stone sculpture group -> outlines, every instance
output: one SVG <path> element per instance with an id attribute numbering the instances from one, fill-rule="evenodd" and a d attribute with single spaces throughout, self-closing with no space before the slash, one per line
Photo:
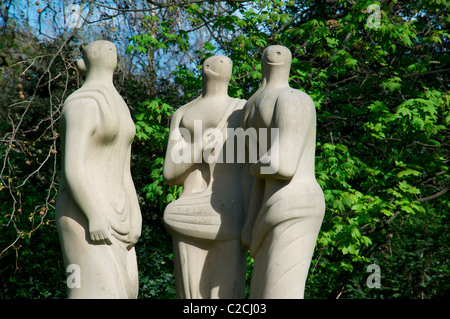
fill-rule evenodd
<path id="1" fill-rule="evenodd" d="M 178 298 L 245 298 L 247 251 L 255 259 L 249 298 L 303 298 L 306 279 L 325 210 L 323 193 L 315 178 L 314 169 L 316 129 L 315 105 L 308 95 L 289 86 L 291 52 L 284 46 L 269 46 L 262 53 L 262 80 L 259 88 L 247 101 L 228 96 L 228 90 L 233 64 L 227 56 L 214 56 L 205 60 L 202 66 L 203 91 L 195 100 L 178 108 L 172 116 L 163 175 L 166 184 L 184 186 L 181 196 L 167 206 L 164 212 L 164 223 L 173 240 L 176 291 Z M 61 120 L 62 174 L 56 209 L 56 220 L 66 267 L 77 265 L 79 272 L 79 284 L 68 287 L 68 298 L 138 298 L 138 277 L 135 245 L 141 234 L 142 218 L 130 170 L 131 144 L 135 134 L 135 127 L 126 104 L 114 87 L 113 74 L 117 64 L 117 50 L 112 42 L 100 40 L 83 47 L 83 57 L 76 66 L 87 75 L 84 84 L 64 101 Z"/>

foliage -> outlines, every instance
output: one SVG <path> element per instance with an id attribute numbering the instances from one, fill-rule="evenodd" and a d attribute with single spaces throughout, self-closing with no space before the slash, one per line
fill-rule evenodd
<path id="1" fill-rule="evenodd" d="M 173 258 L 171 240 L 161 224 L 159 227 L 149 227 L 152 223 L 148 220 L 144 219 L 143 230 L 141 237 L 140 244 L 136 246 L 136 253 L 138 257 L 138 266 L 140 287 L 139 296 L 140 299 L 159 299 L 176 298 L 173 273 Z"/>
<path id="2" fill-rule="evenodd" d="M 144 111 L 136 115 L 136 127 L 137 131 L 136 138 L 141 141 L 147 142 L 152 151 L 153 157 L 151 162 L 149 178 L 154 182 L 146 185 L 142 190 L 148 203 L 152 204 L 162 211 L 168 203 L 176 199 L 181 193 L 182 188 L 177 186 L 170 187 L 164 184 L 162 174 L 164 163 L 165 150 L 168 140 L 169 131 L 168 124 L 172 109 L 168 104 L 162 103 L 158 98 L 149 102 L 144 102 L 139 106 Z M 162 124 L 163 120 L 166 123 Z"/>
<path id="3" fill-rule="evenodd" d="M 76 86 L 77 80 L 70 71 L 71 67 L 68 61 L 76 49 L 66 47 L 66 42 L 60 39 L 52 43 L 42 44 L 39 48 L 37 38 L 28 38 L 28 43 L 21 36 L 24 31 L 18 28 L 13 32 L 3 33 L 0 46 L 8 61 L 2 66 L 0 82 L 3 90 L 0 95 L 5 104 L 0 112 L 1 134 L 0 152 L 1 156 L 0 189 L 0 222 L 1 226 L 0 249 L 1 272 L 0 281 L 3 290 L 0 296 L 5 297 L 49 298 L 63 296 L 65 289 L 64 274 L 58 237 L 54 223 L 54 207 L 57 191 L 59 162 L 56 124 L 58 120 L 60 104 Z"/>

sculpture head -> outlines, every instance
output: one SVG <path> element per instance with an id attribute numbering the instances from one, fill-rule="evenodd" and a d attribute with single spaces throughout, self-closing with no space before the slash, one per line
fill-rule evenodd
<path id="1" fill-rule="evenodd" d="M 286 47 L 278 45 L 268 46 L 263 52 L 262 57 L 263 62 L 268 65 L 275 66 L 286 66 L 286 65 L 290 67 L 291 59 L 292 61 L 292 56 L 290 50 Z"/>
<path id="2" fill-rule="evenodd" d="M 225 56 L 212 56 L 204 61 L 203 66 L 202 72 L 205 79 L 211 79 L 220 80 L 224 82 L 229 82 L 231 78 L 232 70 L 233 65 L 231 59 Z"/>
<path id="3" fill-rule="evenodd" d="M 99 71 L 102 72 L 106 71 L 113 72 L 117 66 L 117 51 L 116 47 L 112 42 L 103 40 L 99 40 L 93 42 L 82 48 L 82 54 L 83 58 L 77 62 L 77 66 L 80 71 L 83 72 Z"/>
<path id="4" fill-rule="evenodd" d="M 262 66 L 261 64 L 263 78 L 269 78 L 271 73 L 276 72 L 283 75 L 288 77 L 290 69 L 292 59 L 292 55 L 290 50 L 286 47 L 278 45 L 268 46 L 263 52 L 262 57 Z"/>

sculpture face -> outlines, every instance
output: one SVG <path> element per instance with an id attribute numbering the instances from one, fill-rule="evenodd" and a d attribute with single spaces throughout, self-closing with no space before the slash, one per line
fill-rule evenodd
<path id="1" fill-rule="evenodd" d="M 232 61 L 228 57 L 222 56 L 214 56 L 205 60 L 203 64 L 203 75 L 209 78 L 223 79 L 227 81 L 231 78 L 232 68 Z"/>
<path id="2" fill-rule="evenodd" d="M 262 58 L 263 64 L 274 65 L 289 65 L 290 63 L 292 58 L 291 53 L 286 47 L 283 47 L 278 45 L 274 45 L 269 47 L 264 50 Z"/>
<path id="3" fill-rule="evenodd" d="M 290 50 L 287 48 L 282 46 L 274 45 L 275 46 L 270 46 L 263 51 L 262 60 L 262 70 L 263 76 L 267 76 L 269 71 L 275 69 L 282 69 L 286 72 L 289 72 L 292 56 Z"/>

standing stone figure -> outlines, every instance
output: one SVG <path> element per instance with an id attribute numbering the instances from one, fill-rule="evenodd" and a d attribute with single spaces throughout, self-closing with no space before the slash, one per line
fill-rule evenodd
<path id="1" fill-rule="evenodd" d="M 264 50 L 262 58 L 262 83 L 258 91 L 250 98 L 245 107 L 244 128 L 254 128 L 257 133 L 256 137 L 258 145 L 267 144 L 266 154 L 260 154 L 258 160 L 250 166 L 250 172 L 254 178 L 248 215 L 243 229 L 242 238 L 244 245 L 250 248 L 250 253 L 254 260 L 250 293 L 250 298 L 303 298 L 305 282 L 318 235 L 324 215 L 325 207 L 324 195 L 315 178 L 315 157 L 316 119 L 314 103 L 308 95 L 288 85 L 291 60 L 291 52 L 284 46 L 270 46 Z M 262 138 L 261 129 L 277 129 L 278 133 L 266 134 Z M 267 135 L 269 139 L 261 140 Z"/>
<path id="2" fill-rule="evenodd" d="M 202 94 L 195 100 L 179 108 L 174 114 L 171 121 L 169 141 L 164 166 L 164 181 L 170 185 L 183 185 L 183 191 L 180 198 L 168 205 L 164 213 L 164 222 L 173 239 L 177 297 L 190 299 L 203 298 L 243 298 L 245 293 L 246 252 L 242 251 L 241 234 L 248 197 L 250 176 L 244 164 L 239 164 L 234 161 L 226 162 L 224 153 L 235 151 L 224 148 L 227 130 L 240 127 L 245 100 L 228 97 L 228 86 L 231 76 L 233 62 L 226 56 L 213 56 L 203 62 L 203 83 Z"/>
<path id="3" fill-rule="evenodd" d="M 86 70 L 86 78 L 83 86 L 68 97 L 62 109 L 61 124 L 62 162 L 62 175 L 56 208 L 56 221 L 66 267 L 76 265 L 77 272 L 70 276 L 79 276 L 79 285 L 69 285 L 68 298 L 137 298 L 138 290 L 138 277 L 136 256 L 134 246 L 140 237 L 142 220 L 140 209 L 130 170 L 131 143 L 135 135 L 135 127 L 126 104 L 115 88 L 113 82 L 113 74 L 117 64 L 117 51 L 113 43 L 106 41 L 95 41 L 83 48 L 83 59 L 78 62 L 78 68 Z"/>

